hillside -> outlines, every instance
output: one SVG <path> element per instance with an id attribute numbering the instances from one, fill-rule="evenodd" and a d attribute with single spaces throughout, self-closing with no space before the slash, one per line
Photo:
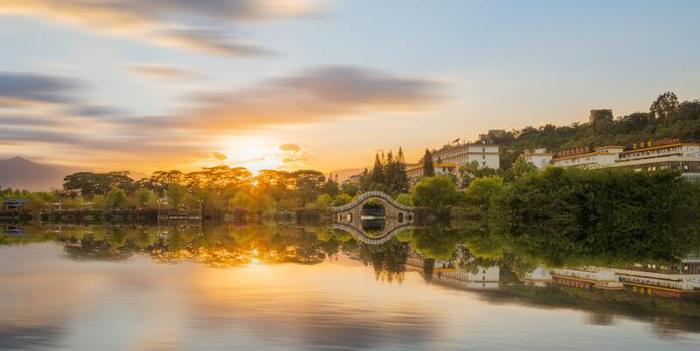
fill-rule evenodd
<path id="1" fill-rule="evenodd" d="M 538 127 L 526 127 L 522 129 L 510 131 L 498 137 L 487 136 L 485 141 L 501 145 L 501 168 L 507 169 L 520 153 L 526 150 L 545 146 L 550 151 L 557 151 L 584 146 L 593 147 L 607 145 L 616 145 L 627 146 L 644 141 L 676 138 L 686 141 L 700 141 L 700 100 L 679 102 L 675 94 L 671 93 L 665 93 L 657 98 L 652 104 L 648 112 L 639 112 L 614 118 L 611 110 L 592 110 L 590 121 L 585 123 L 577 123 L 567 126 L 556 126 L 549 124 Z"/>
<path id="2" fill-rule="evenodd" d="M 61 188 L 63 178 L 72 172 L 63 168 L 37 163 L 26 159 L 22 157 L 15 157 L 10 159 L 0 161 L 0 188 L 7 188 L 24 189 L 36 191 Z"/>

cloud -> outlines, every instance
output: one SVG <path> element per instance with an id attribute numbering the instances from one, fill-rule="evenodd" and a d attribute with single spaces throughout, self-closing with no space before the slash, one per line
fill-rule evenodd
<path id="1" fill-rule="evenodd" d="M 195 99 L 199 105 L 186 113 L 179 121 L 182 126 L 210 132 L 221 132 L 273 125 L 288 125 L 327 121 L 353 115 L 380 112 L 414 111 L 427 108 L 440 99 L 441 84 L 431 80 L 398 76 L 366 68 L 351 66 L 323 66 L 294 75 L 272 79 L 252 88 L 228 92 L 198 95 Z"/>
<path id="2" fill-rule="evenodd" d="M 27 103 L 64 103 L 73 101 L 73 94 L 80 86 L 75 80 L 67 78 L 25 73 L 16 73 L 0 72 L 0 106 Z"/>
<path id="3" fill-rule="evenodd" d="M 287 143 L 289 144 L 284 144 L 279 147 L 280 150 L 287 152 L 297 153 L 297 152 L 301 151 L 301 147 L 299 145 L 295 144 Z"/>
<path id="4" fill-rule="evenodd" d="M 174 66 L 154 64 L 138 64 L 128 66 L 128 69 L 133 73 L 147 77 L 162 80 L 180 80 L 192 78 L 197 74 L 189 70 Z"/>
<path id="5" fill-rule="evenodd" d="M 221 161 L 229 159 L 228 158 L 228 157 L 222 153 L 218 152 L 214 152 L 210 155 L 214 158 Z"/>
<path id="6" fill-rule="evenodd" d="M 162 45 L 179 47 L 183 49 L 229 55 L 257 55 L 266 51 L 254 45 L 225 34 L 232 31 L 232 25 L 248 22 L 300 16 L 319 11 L 320 7 L 315 0 L 139 0 L 0 0 L 0 14 L 24 14 L 44 17 L 52 20 L 71 23 L 97 32 L 120 36 Z M 217 27 L 225 30 L 213 29 Z"/>

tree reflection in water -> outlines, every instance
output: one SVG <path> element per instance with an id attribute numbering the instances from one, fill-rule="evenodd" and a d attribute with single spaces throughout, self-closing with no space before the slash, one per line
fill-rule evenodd
<path id="1" fill-rule="evenodd" d="M 326 260 L 335 261 L 341 256 L 353 259 L 373 268 L 376 280 L 389 283 L 401 283 L 413 272 L 419 273 L 428 284 L 476 292 L 485 300 L 501 303 L 510 302 L 540 306 L 573 308 L 591 311 L 591 323 L 608 324 L 612 315 L 619 314 L 654 322 L 659 333 L 670 333 L 676 329 L 700 332 L 700 302 L 696 291 L 663 294 L 652 286 L 641 289 L 625 283 L 618 289 L 600 289 L 593 283 L 582 284 L 570 276 L 560 281 L 555 272 L 590 274 L 600 271 L 618 272 L 628 270 L 644 274 L 648 267 L 653 267 L 655 273 L 678 277 L 685 272 L 698 274 L 700 267 L 688 266 L 678 252 L 666 253 L 679 259 L 655 261 L 646 256 L 630 261 L 625 254 L 617 255 L 626 248 L 622 246 L 603 252 L 579 252 L 580 245 L 572 245 L 572 249 L 560 248 L 560 252 L 538 252 L 530 246 L 524 248 L 504 235 L 495 235 L 484 222 L 454 222 L 403 231 L 382 245 L 372 245 L 359 242 L 349 234 L 322 226 L 285 226 L 272 224 L 243 226 L 221 225 L 155 227 L 151 226 L 49 226 L 27 225 L 22 228 L 26 234 L 20 237 L 0 237 L 0 245 L 13 245 L 54 240 L 60 243 L 69 257 L 76 260 L 124 260 L 135 255 L 144 255 L 158 262 L 194 261 L 214 267 L 244 266 L 254 262 L 269 264 L 288 263 L 314 265 Z"/>

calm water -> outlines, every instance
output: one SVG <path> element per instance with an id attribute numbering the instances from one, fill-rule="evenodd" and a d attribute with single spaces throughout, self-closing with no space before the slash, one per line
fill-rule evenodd
<path id="1" fill-rule="evenodd" d="M 614 291 L 566 286 L 538 280 L 537 266 L 516 274 L 506 260 L 471 258 L 463 246 L 448 259 L 428 260 L 414 249 L 405 236 L 381 246 L 365 245 L 343 234 L 317 228 L 252 227 L 174 228 L 126 227 L 117 228 L 65 226 L 61 227 L 25 227 L 0 237 L 0 350 L 367 350 L 616 350 L 700 350 L 700 305 L 694 297 L 663 297 L 640 293 L 628 287 Z"/>

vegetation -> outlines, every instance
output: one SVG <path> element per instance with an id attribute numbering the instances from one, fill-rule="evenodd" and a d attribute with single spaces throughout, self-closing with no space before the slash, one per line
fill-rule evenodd
<path id="1" fill-rule="evenodd" d="M 545 147 L 551 151 L 556 151 L 585 146 L 593 147 L 607 145 L 615 145 L 630 146 L 635 143 L 668 138 L 678 138 L 691 141 L 700 140 L 700 100 L 679 102 L 675 94 L 670 91 L 661 95 L 652 103 L 648 112 L 637 112 L 624 116 L 613 118 L 611 113 L 604 113 L 594 114 L 593 122 L 581 123 L 575 123 L 568 126 L 556 126 L 549 124 L 538 127 L 526 127 L 522 129 L 510 131 L 499 137 L 487 136 L 485 141 L 501 145 L 501 169 L 508 170 L 523 151 L 540 147 Z"/>
<path id="2" fill-rule="evenodd" d="M 698 200 L 699 189 L 672 171 L 638 172 L 617 169 L 589 170 L 551 168 L 539 173 L 531 174 L 516 181 L 509 189 L 491 200 L 495 204 L 490 213 L 492 229 L 511 240 L 516 247 L 526 254 L 535 256 L 545 254 L 541 258 L 556 264 L 580 258 L 608 260 L 613 259 L 621 260 L 645 258 L 657 260 L 673 260 L 700 246 L 699 220 L 697 214 L 700 207 Z"/>

